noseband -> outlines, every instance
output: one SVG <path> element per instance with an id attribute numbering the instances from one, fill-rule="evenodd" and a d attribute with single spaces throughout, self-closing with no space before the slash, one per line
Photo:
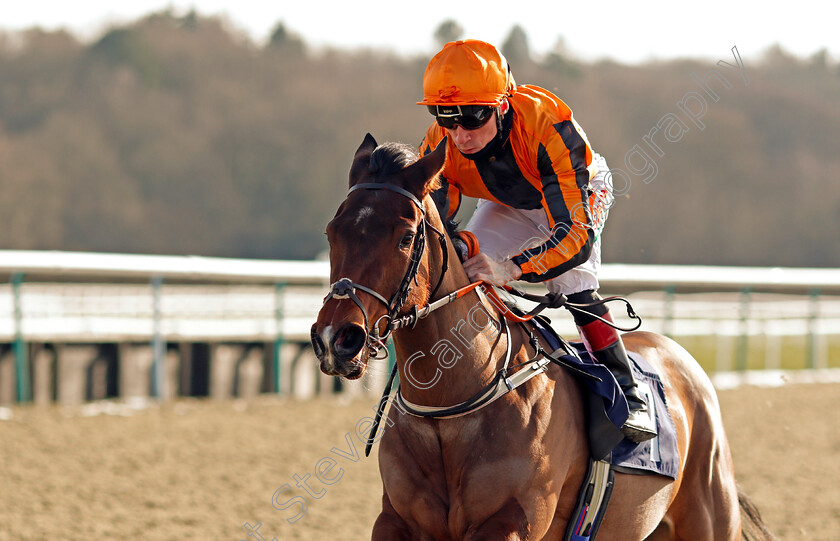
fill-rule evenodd
<path id="1" fill-rule="evenodd" d="M 408 268 L 398 288 L 388 301 L 383 295 L 368 287 L 354 282 L 346 277 L 339 279 L 330 286 L 330 291 L 324 300 L 324 304 L 333 299 L 348 299 L 354 302 L 363 313 L 367 338 L 366 344 L 373 358 L 377 359 L 386 357 L 385 341 L 393 330 L 400 327 L 398 315 L 412 288 L 412 282 L 418 286 L 417 276 L 426 246 L 426 226 L 438 235 L 443 254 L 442 271 L 435 287 L 428 298 L 432 299 L 439 288 L 448 267 L 448 252 L 446 244 L 446 235 L 434 227 L 426 218 L 426 210 L 422 202 L 410 192 L 395 185 L 383 183 L 361 183 L 352 187 L 347 195 L 358 190 L 389 190 L 407 198 L 421 211 L 421 220 L 413 240 L 412 249 Z M 384 304 L 388 312 L 376 321 L 371 328 L 367 311 L 355 292 L 358 290 L 365 292 Z M 381 321 L 385 321 L 385 330 L 381 335 L 379 329 Z"/>

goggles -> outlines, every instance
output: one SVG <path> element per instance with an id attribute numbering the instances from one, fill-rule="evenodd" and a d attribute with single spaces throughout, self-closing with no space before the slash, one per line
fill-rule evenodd
<path id="1" fill-rule="evenodd" d="M 454 129 L 457 124 L 466 130 L 475 130 L 485 125 L 492 116 L 495 107 L 490 107 L 482 105 L 460 105 L 448 106 L 439 105 L 435 106 L 428 106 L 428 110 L 436 119 L 439 126 L 448 129 Z"/>

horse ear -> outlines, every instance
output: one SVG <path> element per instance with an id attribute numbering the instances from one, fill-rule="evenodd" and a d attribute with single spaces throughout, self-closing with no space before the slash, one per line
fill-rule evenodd
<path id="1" fill-rule="evenodd" d="M 422 199 L 426 195 L 438 187 L 438 175 L 444 166 L 446 155 L 447 139 L 445 137 L 431 153 L 427 154 L 405 169 L 403 171 L 406 189 Z"/>
<path id="2" fill-rule="evenodd" d="M 349 187 L 352 187 L 360 181 L 363 173 L 367 171 L 369 167 L 370 156 L 378 145 L 371 133 L 367 133 L 362 143 L 355 153 L 349 176 Z"/>

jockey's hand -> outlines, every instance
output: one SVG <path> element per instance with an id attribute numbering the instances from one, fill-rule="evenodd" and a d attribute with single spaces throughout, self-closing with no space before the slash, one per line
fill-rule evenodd
<path id="1" fill-rule="evenodd" d="M 496 286 L 501 287 L 520 278 L 522 274 L 521 268 L 511 260 L 506 260 L 500 263 L 496 262 L 484 253 L 480 252 L 477 255 L 464 262 L 464 268 L 469 278 L 472 282 L 483 280 Z"/>

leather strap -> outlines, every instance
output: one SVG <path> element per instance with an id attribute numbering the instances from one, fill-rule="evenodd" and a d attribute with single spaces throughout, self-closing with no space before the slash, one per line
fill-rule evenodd
<path id="1" fill-rule="evenodd" d="M 373 190 L 386 189 L 397 193 L 406 197 L 415 204 L 425 217 L 425 208 L 420 200 L 415 195 L 400 187 L 386 183 L 361 183 L 355 185 L 349 190 L 348 194 L 361 189 L 369 189 Z"/>

